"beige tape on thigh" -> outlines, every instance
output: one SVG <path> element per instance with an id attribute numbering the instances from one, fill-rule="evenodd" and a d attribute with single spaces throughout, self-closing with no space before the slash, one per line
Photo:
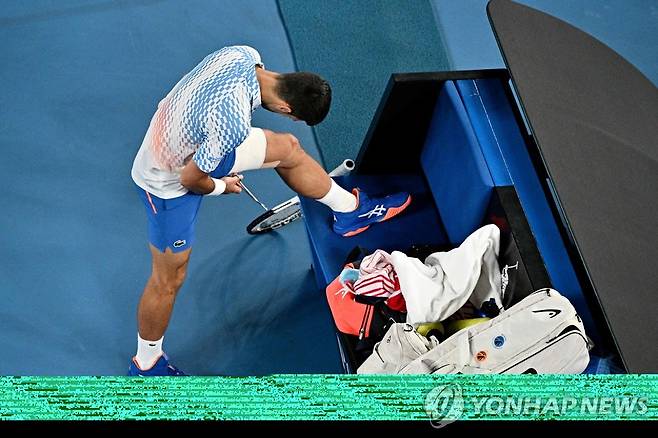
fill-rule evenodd
<path id="1" fill-rule="evenodd" d="M 266 140 L 264 132 L 259 128 L 252 128 L 252 131 L 242 144 L 237 147 L 236 152 L 236 160 L 230 173 L 237 173 L 249 170 L 259 169 L 263 167 L 266 153 Z"/>

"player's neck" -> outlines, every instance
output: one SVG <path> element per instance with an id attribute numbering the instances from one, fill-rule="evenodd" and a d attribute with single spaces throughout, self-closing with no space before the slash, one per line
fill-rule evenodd
<path id="1" fill-rule="evenodd" d="M 268 71 L 262 68 L 256 67 L 256 76 L 259 84 L 261 96 L 261 100 L 263 104 L 267 104 L 274 103 L 280 100 L 280 99 L 276 93 L 276 80 L 279 74 L 274 72 Z"/>

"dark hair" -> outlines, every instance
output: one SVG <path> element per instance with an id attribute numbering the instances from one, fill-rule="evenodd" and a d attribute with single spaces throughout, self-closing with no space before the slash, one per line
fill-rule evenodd
<path id="1" fill-rule="evenodd" d="M 318 75 L 310 72 L 295 72 L 280 74 L 277 79 L 277 87 L 276 91 L 280 98 L 284 100 L 291 108 L 291 114 L 299 119 L 303 120 L 310 126 L 320 123 L 326 116 L 329 111 L 331 100 L 331 89 L 328 83 Z"/>

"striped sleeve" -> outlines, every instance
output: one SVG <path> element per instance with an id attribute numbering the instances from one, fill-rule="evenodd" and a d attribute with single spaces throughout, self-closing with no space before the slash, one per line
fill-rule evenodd
<path id="1" fill-rule="evenodd" d="M 242 143 L 249 134 L 250 126 L 250 105 L 247 93 L 237 87 L 231 98 L 222 100 L 213 111 L 208 113 L 205 125 L 206 129 L 205 138 L 196 152 L 193 159 L 201 171 L 209 173 L 216 169 L 223 157 Z"/>

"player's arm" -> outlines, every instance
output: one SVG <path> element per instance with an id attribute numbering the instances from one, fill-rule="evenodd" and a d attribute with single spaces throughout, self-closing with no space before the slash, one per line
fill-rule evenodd
<path id="1" fill-rule="evenodd" d="M 195 193 L 203 195 L 211 194 L 218 195 L 224 193 L 241 193 L 241 188 L 238 183 L 242 176 L 229 176 L 219 179 L 212 178 L 206 173 L 201 170 L 191 158 L 184 167 L 181 174 L 180 180 L 182 185 L 187 189 Z"/>
<path id="2" fill-rule="evenodd" d="M 248 125 L 237 123 L 241 128 L 235 129 L 235 124 L 243 119 L 248 120 L 250 113 L 244 114 L 236 113 L 224 114 L 221 108 L 217 107 L 208 111 L 205 129 L 205 138 L 194 154 L 186 158 L 186 162 L 181 173 L 180 181 L 183 186 L 194 193 L 205 195 L 218 195 L 224 193 L 240 193 L 241 189 L 239 183 L 240 177 L 226 177 L 219 179 L 214 178 L 210 175 L 217 167 L 227 152 L 237 147 L 248 134 L 249 130 Z M 250 108 L 250 103 L 247 99 L 247 93 L 237 87 L 232 97 L 236 100 L 238 108 Z"/>
<path id="3" fill-rule="evenodd" d="M 212 192 L 215 188 L 215 184 L 209 175 L 198 168 L 194 160 L 189 160 L 183 169 L 180 178 L 181 184 L 187 189 L 195 193 L 204 195 Z"/>

